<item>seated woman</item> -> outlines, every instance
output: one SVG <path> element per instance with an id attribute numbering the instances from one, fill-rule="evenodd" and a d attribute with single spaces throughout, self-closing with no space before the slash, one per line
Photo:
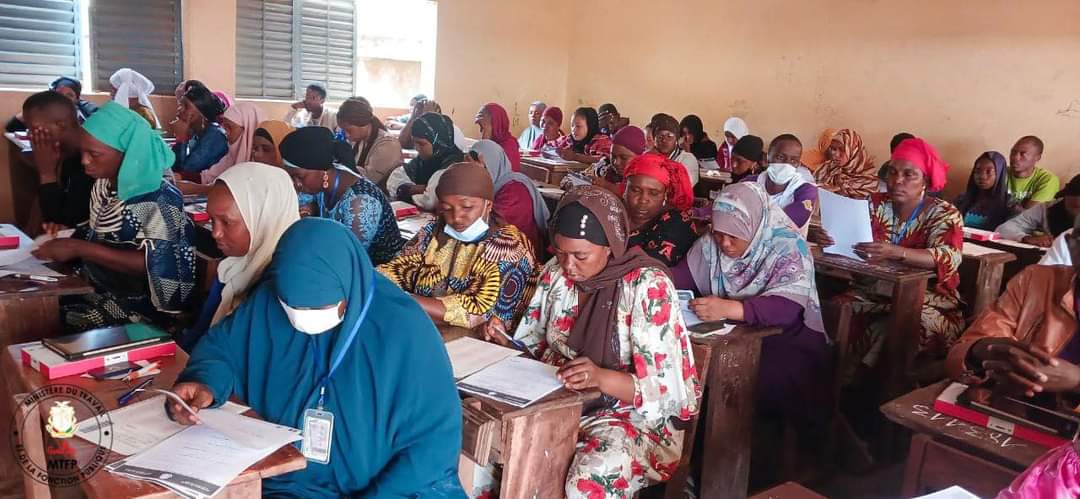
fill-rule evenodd
<path id="1" fill-rule="evenodd" d="M 114 102 L 130 109 L 145 119 L 153 129 L 160 129 L 161 125 L 149 97 L 154 91 L 154 84 L 147 78 L 141 74 L 129 68 L 121 68 L 112 74 L 109 79 Z"/>
<path id="2" fill-rule="evenodd" d="M 800 163 L 802 145 L 798 138 L 790 134 L 783 134 L 773 139 L 769 147 L 768 156 L 768 166 L 764 174 L 748 177 L 746 180 L 755 182 L 767 192 L 771 200 L 779 206 L 805 237 L 810 219 L 818 200 L 817 187 L 812 173 Z"/>
<path id="3" fill-rule="evenodd" d="M 503 148 L 510 162 L 514 172 L 520 171 L 520 150 L 518 142 L 510 130 L 510 122 L 507 112 L 501 105 L 492 102 L 485 105 L 478 111 L 475 117 L 475 122 L 480 129 L 481 139 L 492 140 Z"/>
<path id="4" fill-rule="evenodd" d="M 969 176 L 966 192 L 957 198 L 955 205 L 964 218 L 964 226 L 979 229 L 992 231 L 1007 220 L 1011 214 L 1008 204 L 1009 200 L 1007 168 L 1007 159 L 998 151 L 987 151 L 978 157 Z"/>
<path id="5" fill-rule="evenodd" d="M 423 194 L 427 185 L 435 173 L 463 160 L 464 154 L 454 142 L 453 122 L 449 117 L 435 113 L 427 113 L 411 122 L 408 130 L 412 135 L 412 141 L 418 155 L 402 167 L 394 170 L 387 181 L 387 191 L 393 199 L 411 202 L 414 195 Z"/>
<path id="6" fill-rule="evenodd" d="M 749 130 L 747 125 L 743 119 L 736 117 L 729 117 L 724 124 L 724 140 L 718 148 L 717 155 L 717 161 L 720 171 L 725 172 L 731 172 L 733 167 L 732 162 L 732 150 L 739 139 L 749 134 Z"/>
<path id="7" fill-rule="evenodd" d="M 225 258 L 219 262 L 215 279 L 195 325 L 187 330 L 177 343 L 186 351 L 191 352 L 196 343 L 212 325 L 216 325 L 239 306 L 260 280 L 271 259 L 280 237 L 299 217 L 296 193 L 289 175 L 281 169 L 258 163 L 249 162 L 236 165 L 219 176 L 208 193 L 206 210 L 213 224 L 212 236 Z"/>
<path id="8" fill-rule="evenodd" d="M 501 223 L 492 213 L 494 186 L 490 175 L 486 169 L 474 163 L 459 163 L 446 170 L 438 186 L 439 211 L 440 217 L 420 230 L 392 261 L 379 267 L 379 271 L 404 290 L 411 294 L 436 324 L 473 328 L 495 317 L 507 324 L 513 324 L 519 317 L 535 285 L 536 263 L 533 250 L 527 238 L 514 226 Z"/>
<path id="9" fill-rule="evenodd" d="M 701 119 L 696 115 L 691 114 L 684 117 L 680 123 L 680 146 L 683 151 L 690 152 L 699 162 L 704 161 L 715 161 L 717 157 L 717 147 L 715 143 L 708 138 L 708 134 L 704 131 L 704 127 Z"/>
<path id="10" fill-rule="evenodd" d="M 85 172 L 95 180 L 91 193 L 89 223 L 79 227 L 73 237 L 49 240 L 33 253 L 38 257 L 60 262 L 81 261 L 83 273 L 96 289 L 94 294 L 64 297 L 61 313 L 66 325 L 76 331 L 134 322 L 150 322 L 169 330 L 177 314 L 185 308 L 195 281 L 194 226 L 183 210 L 182 196 L 174 186 L 163 179 L 162 174 L 173 161 L 173 153 L 140 116 L 118 104 L 110 102 L 101 107 L 84 124 L 80 142 Z"/>
<path id="11" fill-rule="evenodd" d="M 854 250 L 856 254 L 869 261 L 886 261 L 936 271 L 936 278 L 926 292 L 922 303 L 918 348 L 919 355 L 925 359 L 941 359 L 962 331 L 964 323 L 958 290 L 962 242 L 962 219 L 955 207 L 942 199 L 926 196 L 926 190 L 940 191 L 946 183 L 948 165 L 938 155 L 936 150 L 923 139 L 907 139 L 892 153 L 889 169 L 887 193 L 872 193 L 869 204 L 874 242 L 856 244 Z M 838 298 L 850 302 L 855 314 L 852 335 L 853 355 L 865 367 L 875 367 L 886 336 L 886 316 L 890 310 L 889 297 L 875 290 L 873 285 L 861 285 Z M 811 237 L 824 246 L 833 245 L 827 234 L 811 232 Z"/>
<path id="12" fill-rule="evenodd" d="M 357 170 L 382 189 L 386 188 L 386 182 L 392 170 L 403 163 L 402 151 L 397 137 L 388 135 L 384 124 L 374 113 L 371 105 L 368 100 L 362 97 L 351 97 L 340 106 L 337 117 L 340 134 L 351 145 Z"/>
<path id="13" fill-rule="evenodd" d="M 708 231 L 704 224 L 692 218 L 693 191 L 682 165 L 658 154 L 649 152 L 635 158 L 627 165 L 624 199 L 628 215 L 630 230 L 627 245 L 631 248 L 640 247 L 647 255 L 660 261 L 670 268 L 680 263 L 696 240 Z"/>
<path id="14" fill-rule="evenodd" d="M 626 168 L 633 159 L 643 154 L 648 150 L 644 133 L 640 128 L 628 125 L 621 128 L 613 135 L 610 153 L 606 160 L 597 163 L 587 172 L 594 185 L 607 189 L 619 196 L 623 194 Z M 569 185 L 563 185 L 564 189 L 568 190 Z M 568 184 L 569 181 L 564 180 L 564 184 Z"/>
<path id="15" fill-rule="evenodd" d="M 173 170 L 184 175 L 185 179 L 194 182 L 201 182 L 201 173 L 222 159 L 229 152 L 229 139 L 224 129 L 219 123 L 221 115 L 225 111 L 224 103 L 207 88 L 202 86 L 195 86 L 184 95 L 178 108 L 177 117 L 170 124 L 176 140 L 173 150 L 176 157 Z"/>
<path id="16" fill-rule="evenodd" d="M 309 453 L 306 468 L 262 481 L 264 495 L 279 497 L 464 497 L 457 475 L 462 429 L 461 404 L 442 339 L 416 304 L 375 271 L 358 241 L 340 223 L 306 218 L 292 225 L 282 236 L 265 277 L 231 315 L 212 328 L 198 344 L 172 390 L 196 410 L 219 406 L 235 395 L 267 421 L 308 431 L 306 411 L 317 410 L 334 414 L 326 454 Z M 165 408 L 181 424 L 194 424 L 198 418 L 172 401 Z"/>
<path id="17" fill-rule="evenodd" d="M 396 223 L 396 217 L 388 199 L 374 183 L 351 170 L 352 152 L 347 144 L 334 140 L 332 132 L 324 127 L 303 127 L 285 137 L 279 147 L 288 174 L 292 177 L 297 193 L 313 195 L 318 208 L 312 215 L 335 220 L 350 228 L 365 249 L 374 264 L 378 265 L 390 261 L 398 252 L 404 243 Z"/>
<path id="18" fill-rule="evenodd" d="M 758 173 L 761 169 L 765 160 L 764 143 L 762 139 L 754 135 L 744 135 L 735 145 L 732 149 L 731 156 L 731 177 L 733 184 L 750 178 Z"/>
<path id="19" fill-rule="evenodd" d="M 1037 203 L 996 228 L 1002 238 L 1012 240 L 1043 247 L 1048 247 L 1052 246 L 1053 239 L 1071 227 L 1071 222 L 1076 216 L 1080 216 L 1080 175 L 1076 175 L 1056 195 L 1057 199 L 1049 203 Z"/>
<path id="20" fill-rule="evenodd" d="M 590 107 L 581 107 L 576 109 L 571 119 L 570 134 L 565 136 L 558 140 L 555 146 L 560 157 L 565 160 L 589 164 L 596 163 L 609 153 L 611 145 L 610 138 L 601 133 L 597 111 Z"/>
<path id="21" fill-rule="evenodd" d="M 866 199 L 878 189 L 877 167 L 873 156 L 867 151 L 859 134 L 852 129 L 841 129 L 833 135 L 825 152 L 826 161 L 814 173 L 819 187 L 849 198 Z"/>
<path id="22" fill-rule="evenodd" d="M 259 123 L 254 132 L 252 142 L 251 161 L 278 167 L 284 166 L 278 146 L 294 129 L 290 124 L 280 120 L 269 120 Z"/>
<path id="23" fill-rule="evenodd" d="M 226 153 L 218 162 L 201 172 L 200 182 L 205 185 L 210 185 L 225 171 L 234 165 L 250 161 L 253 142 L 254 133 L 259 124 L 263 121 L 261 109 L 255 104 L 250 102 L 232 101 L 226 96 L 230 103 L 220 118 L 220 125 L 225 132 L 228 143 L 228 148 Z M 206 187 L 207 192 L 210 187 Z"/>
<path id="24" fill-rule="evenodd" d="M 760 415 L 778 416 L 799 428 L 799 435 L 807 436 L 823 432 L 831 406 L 832 355 L 824 330 L 815 279 L 814 265 L 807 243 L 784 212 L 770 200 L 766 191 L 755 183 L 738 183 L 724 189 L 714 203 L 712 215 L 712 233 L 696 242 L 687 258 L 696 289 L 703 297 L 691 301 L 689 306 L 702 321 L 732 320 L 756 327 L 781 327 L 783 333 L 763 339 L 758 394 Z"/>
<path id="25" fill-rule="evenodd" d="M 531 149 L 536 150 L 541 150 L 547 148 L 555 148 L 557 143 L 564 135 L 561 129 L 561 125 L 563 118 L 563 114 L 560 108 L 552 106 L 545 109 L 542 116 L 541 122 L 542 132 L 531 145 Z"/>
<path id="26" fill-rule="evenodd" d="M 586 185 L 564 195 L 553 222 L 555 258 L 544 267 L 538 288 L 516 330 L 511 329 L 514 339 L 523 342 L 533 357 L 559 367 L 558 378 L 571 390 L 597 389 L 604 395 L 587 409 L 580 421 L 579 444 L 565 481 L 567 498 L 629 497 L 650 483 L 668 480 L 680 461 L 684 436 L 681 424 L 698 412 L 701 390 L 683 317 L 672 304 L 678 303 L 675 289 L 663 264 L 645 255 L 640 249 L 627 247 L 628 220 L 621 201 L 609 191 Z M 484 331 L 488 340 L 505 345 L 510 342 L 499 333 L 507 324 L 493 320 Z"/>
<path id="27" fill-rule="evenodd" d="M 546 247 L 545 239 L 548 220 L 550 213 L 546 202 L 534 183 L 529 177 L 520 172 L 512 173 L 509 161 L 500 146 L 494 142 L 486 139 L 477 142 L 471 149 L 477 154 L 477 160 L 486 167 L 493 181 L 494 191 L 493 212 L 506 223 L 515 226 L 529 241 L 538 262 Z"/>
<path id="28" fill-rule="evenodd" d="M 681 128 L 678 121 L 668 114 L 660 113 L 653 116 L 650 122 L 655 144 L 654 151 L 682 164 L 688 175 L 692 186 L 697 184 L 700 174 L 699 170 L 700 166 L 697 160 L 692 153 L 682 150 L 679 146 L 681 134 Z"/>

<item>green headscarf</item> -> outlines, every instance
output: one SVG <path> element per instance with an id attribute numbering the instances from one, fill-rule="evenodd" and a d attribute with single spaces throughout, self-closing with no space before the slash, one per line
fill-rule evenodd
<path id="1" fill-rule="evenodd" d="M 84 130 L 103 143 L 124 154 L 119 170 L 117 182 L 118 197 L 123 201 L 155 191 L 161 187 L 163 171 L 171 167 L 175 161 L 175 155 L 156 132 L 152 130 L 146 120 L 126 107 L 110 101 L 89 117 L 83 124 Z"/>

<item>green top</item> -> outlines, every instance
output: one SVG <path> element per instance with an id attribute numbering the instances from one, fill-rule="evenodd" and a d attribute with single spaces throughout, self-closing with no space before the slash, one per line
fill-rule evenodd
<path id="1" fill-rule="evenodd" d="M 1019 178 L 1010 173 L 1008 177 L 1008 185 L 1010 193 L 1010 203 L 1019 204 L 1029 200 L 1040 202 L 1047 202 L 1052 201 L 1059 190 L 1059 179 L 1055 175 L 1044 169 L 1036 166 L 1032 174 L 1025 178 Z"/>

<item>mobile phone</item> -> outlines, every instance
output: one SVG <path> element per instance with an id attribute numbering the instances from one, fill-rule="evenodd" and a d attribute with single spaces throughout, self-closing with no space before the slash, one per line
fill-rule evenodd
<path id="1" fill-rule="evenodd" d="M 118 378 L 141 368 L 140 366 L 131 362 L 123 362 L 88 371 L 88 374 L 95 379 L 100 380 L 106 380 Z"/>

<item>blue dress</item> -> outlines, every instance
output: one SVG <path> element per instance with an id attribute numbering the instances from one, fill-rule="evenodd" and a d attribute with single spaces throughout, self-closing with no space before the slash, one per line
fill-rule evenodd
<path id="1" fill-rule="evenodd" d="M 228 138 L 223 128 L 218 123 L 211 123 L 198 135 L 191 138 L 185 143 L 177 143 L 172 147 L 176 158 L 173 170 L 188 173 L 197 173 L 209 168 L 221 160 L 228 152 Z"/>
<path id="2" fill-rule="evenodd" d="M 364 177 L 358 177 L 357 182 L 344 191 L 340 199 L 330 208 L 324 207 L 325 199 L 324 194 L 313 195 L 301 193 L 298 198 L 300 206 L 309 205 L 314 202 L 319 205 L 318 216 L 340 222 L 351 230 L 366 250 L 373 263 L 379 265 L 389 262 L 396 256 L 405 243 L 398 228 L 394 211 L 386 195 L 372 182 Z"/>

